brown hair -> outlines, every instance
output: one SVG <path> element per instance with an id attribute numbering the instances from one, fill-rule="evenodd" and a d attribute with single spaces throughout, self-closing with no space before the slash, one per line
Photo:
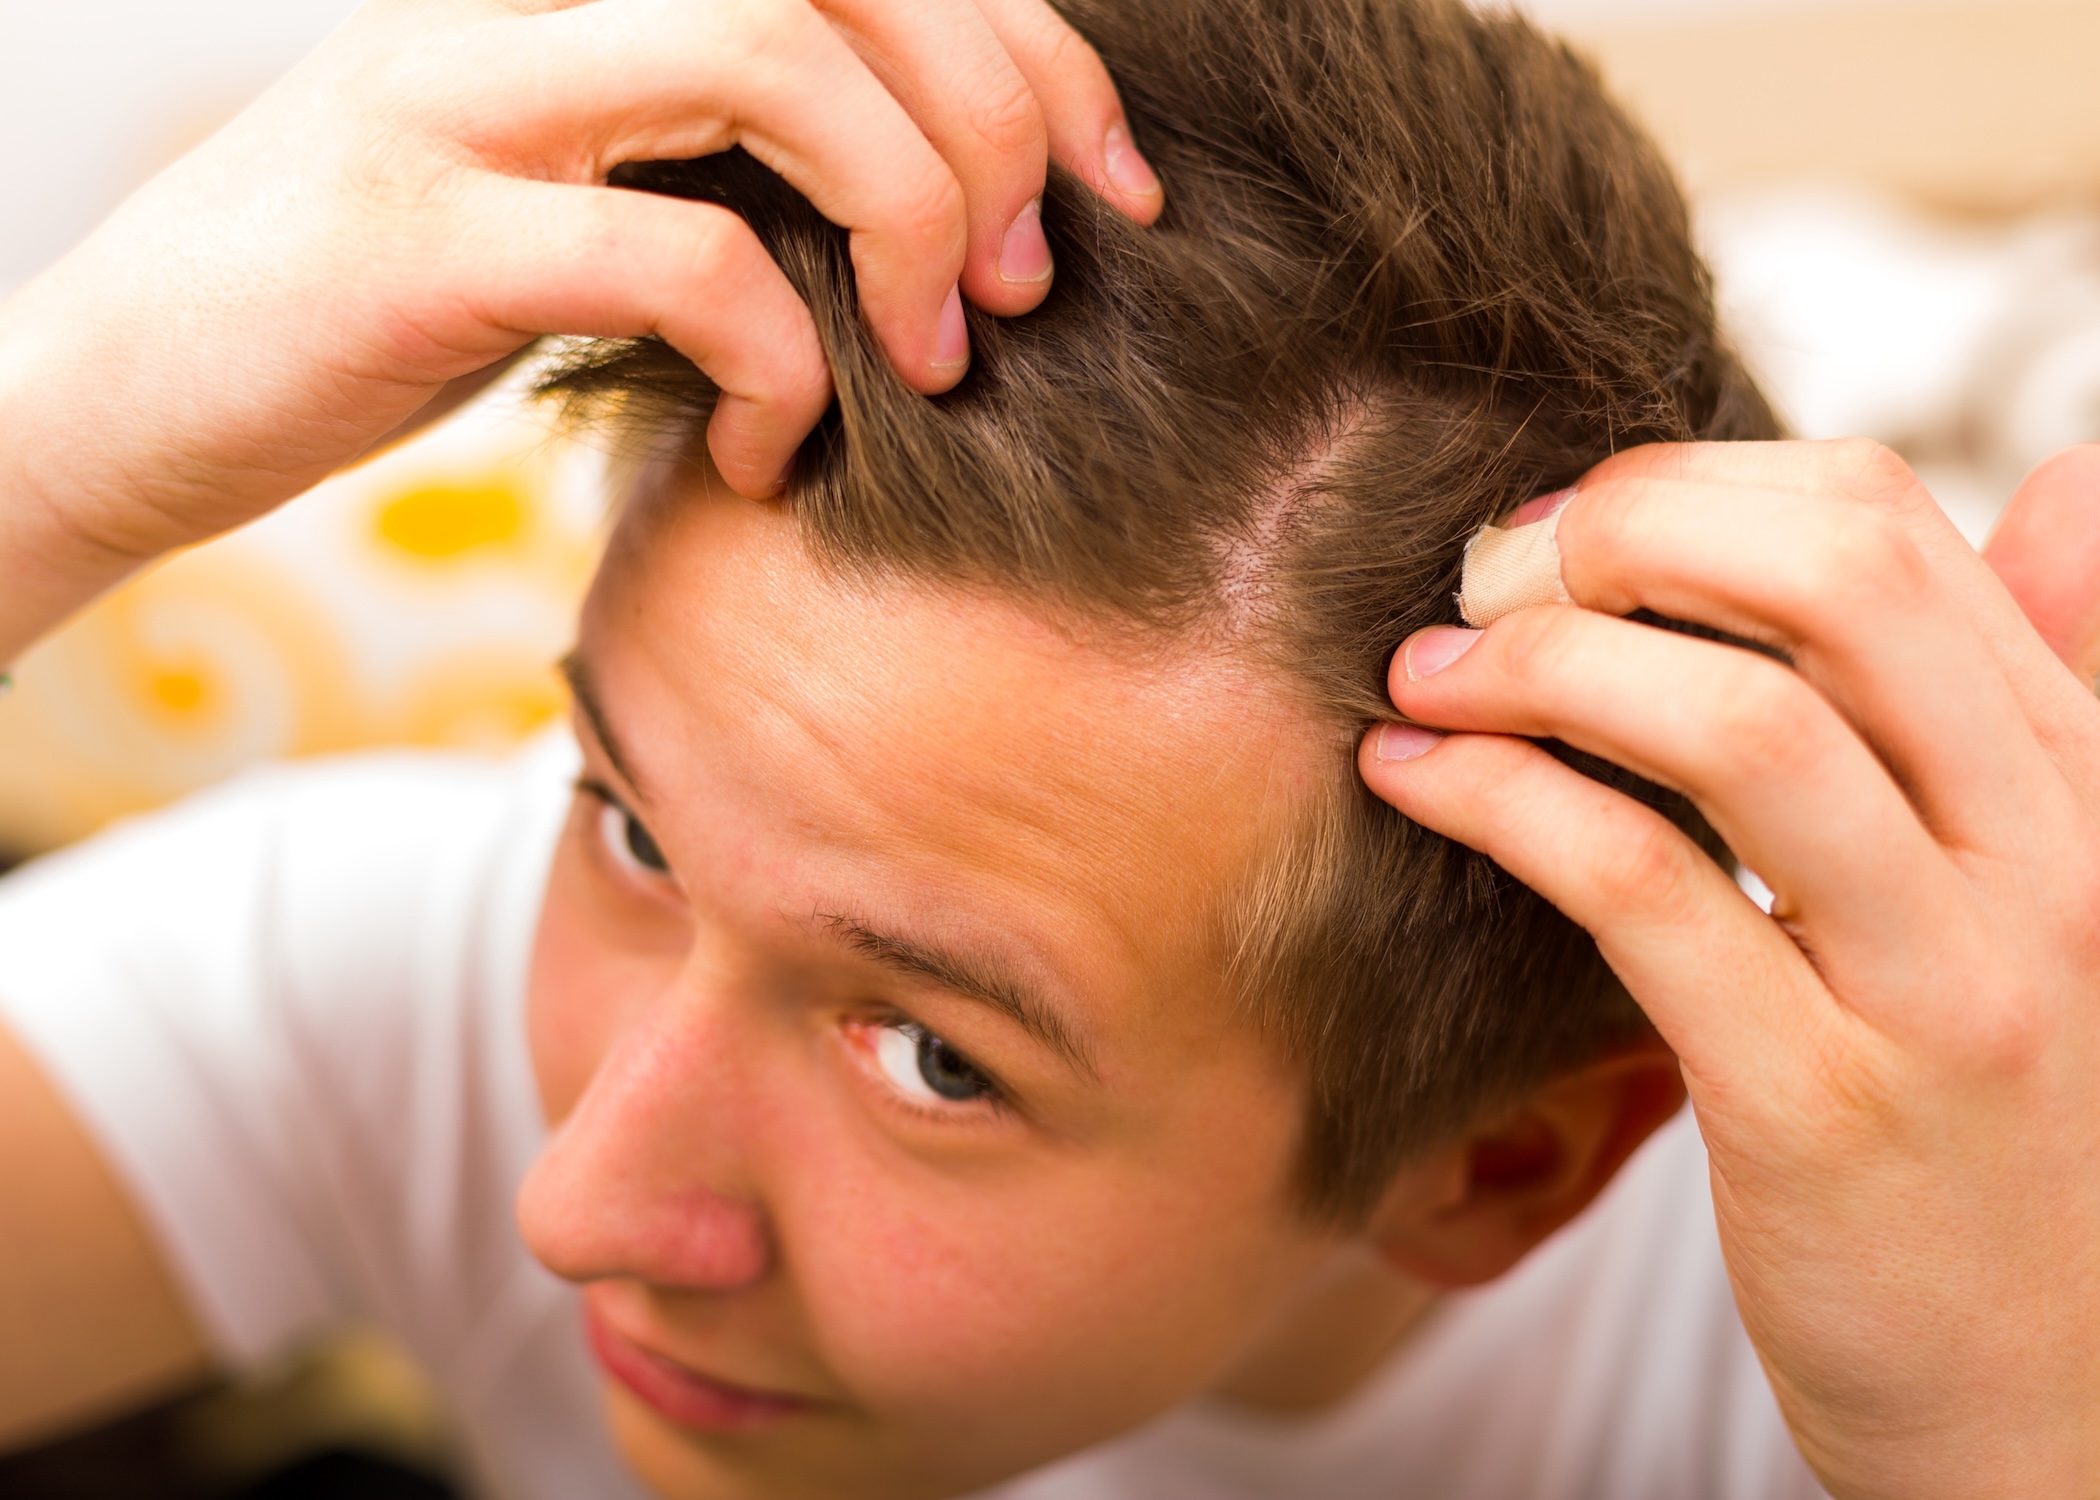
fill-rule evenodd
<path id="1" fill-rule="evenodd" d="M 1352 771 L 1355 737 L 1389 708 L 1381 684 L 1392 650 L 1412 630 L 1451 619 L 1462 546 L 1474 529 L 1634 443 L 1773 436 L 1772 414 L 1717 335 L 1710 289 L 1672 176 L 1581 61 L 1515 16 L 1474 13 L 1458 0 L 1069 0 L 1062 8 L 1118 78 L 1134 133 L 1168 189 L 1160 223 L 1139 229 L 1054 172 L 1043 205 L 1058 276 L 1041 310 L 1009 321 L 971 314 L 974 366 L 955 392 L 928 401 L 898 381 L 856 311 L 844 235 L 743 153 L 622 168 L 616 182 L 737 207 L 810 302 L 835 372 L 838 400 L 800 455 L 788 499 L 817 553 L 839 564 L 994 587 L 1171 632 L 1230 627 L 1283 666 L 1336 728 L 1332 799 L 1239 904 L 1233 940 L 1238 984 L 1308 1070 L 1302 1189 L 1313 1211 L 1345 1219 L 1365 1211 L 1403 1158 L 1592 1055 L 1639 1020 L 1586 934 L 1482 858 L 1406 821 L 1370 796 Z M 592 346 L 548 383 L 593 419 L 694 453 L 716 389 L 665 344 L 649 340 Z M 1585 768 L 1652 801 L 1715 846 L 1684 802 L 1586 760 Z"/>

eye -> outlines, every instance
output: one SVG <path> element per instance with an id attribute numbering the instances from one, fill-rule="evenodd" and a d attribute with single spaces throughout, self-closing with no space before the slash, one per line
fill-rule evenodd
<path id="1" fill-rule="evenodd" d="M 668 876 L 668 864 L 659 846 L 643 824 L 618 802 L 600 794 L 601 806 L 598 823 L 599 836 L 604 846 L 617 862 L 653 876 Z"/>
<path id="2" fill-rule="evenodd" d="M 875 1046 L 877 1062 L 886 1077 L 906 1096 L 918 1101 L 968 1102 L 997 1096 L 996 1086 L 952 1045 L 917 1023 L 895 1022 L 880 1027 Z"/>

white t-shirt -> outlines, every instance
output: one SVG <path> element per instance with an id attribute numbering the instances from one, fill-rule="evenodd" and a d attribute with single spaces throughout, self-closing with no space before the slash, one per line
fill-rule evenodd
<path id="1" fill-rule="evenodd" d="M 576 760 L 573 745 L 550 739 L 511 763 L 404 753 L 253 773 L 187 805 L 126 826 L 0 880 L 0 1014 L 64 1090 L 129 1185 L 217 1352 L 232 1366 L 252 1365 L 334 1326 L 373 1322 L 395 1333 L 425 1365 L 448 1401 L 487 1491 L 519 1500 L 638 1497 L 607 1441 L 573 1292 L 532 1262 L 513 1229 L 512 1196 L 542 1140 L 521 1015 L 532 930 Z M 1367 1386 L 1335 1411 L 1288 1422 L 1198 1401 L 1130 1435 L 1000 1488 L 997 1500 L 1788 1500 L 1820 1494 L 1791 1445 L 1736 1316 L 1712 1228 L 1704 1156 L 1690 1120 L 1679 1118 L 1648 1144 L 1594 1209 L 1493 1287 L 1451 1298 Z"/>

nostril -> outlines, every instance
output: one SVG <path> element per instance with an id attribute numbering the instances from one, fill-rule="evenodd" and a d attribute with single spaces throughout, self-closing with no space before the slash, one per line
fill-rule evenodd
<path id="1" fill-rule="evenodd" d="M 636 1224 L 630 1248 L 637 1261 L 636 1273 L 658 1285 L 696 1290 L 725 1291 L 748 1287 L 764 1279 L 774 1256 L 763 1215 L 752 1204 L 700 1189 L 649 1206 L 646 1225 Z"/>
<path id="2" fill-rule="evenodd" d="M 773 1262 L 771 1239 L 762 1212 L 753 1204 L 701 1187 L 667 1187 L 576 1163 L 558 1139 L 529 1170 L 516 1202 L 515 1217 L 523 1241 L 534 1258 L 559 1277 L 577 1282 L 630 1277 L 662 1287 L 726 1292 L 762 1281 Z"/>

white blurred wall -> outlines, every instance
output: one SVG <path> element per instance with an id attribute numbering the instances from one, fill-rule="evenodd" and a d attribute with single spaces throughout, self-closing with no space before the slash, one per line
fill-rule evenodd
<path id="1" fill-rule="evenodd" d="M 154 169 L 208 132 L 316 44 L 355 7 L 351 0 L 0 0 L 0 251 L 0 292 L 15 285 L 61 254 Z"/>

